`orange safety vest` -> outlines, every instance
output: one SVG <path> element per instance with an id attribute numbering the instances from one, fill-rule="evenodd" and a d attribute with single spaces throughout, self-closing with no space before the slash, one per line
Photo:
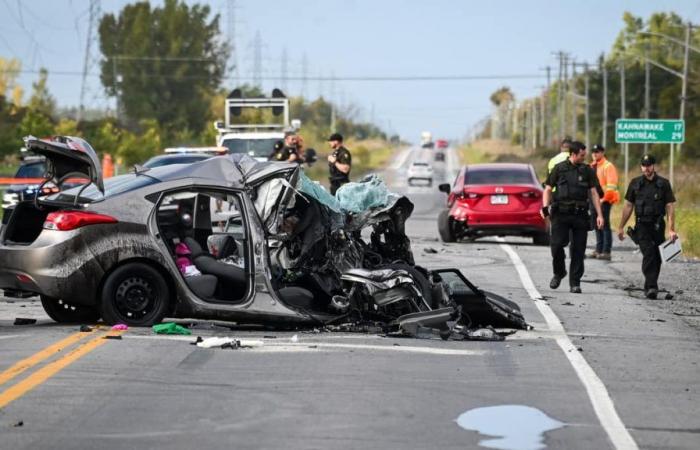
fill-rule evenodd
<path id="1" fill-rule="evenodd" d="M 618 175 L 614 164 L 609 161 L 604 157 L 601 160 L 592 162 L 591 167 L 595 169 L 600 184 L 604 192 L 602 199 L 604 201 L 611 204 L 615 204 L 619 202 L 620 198 L 618 187 Z"/>

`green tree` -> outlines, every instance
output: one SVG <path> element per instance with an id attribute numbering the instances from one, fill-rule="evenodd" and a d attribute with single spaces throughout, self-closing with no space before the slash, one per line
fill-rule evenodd
<path id="1" fill-rule="evenodd" d="M 166 0 L 162 7 L 152 7 L 148 2 L 142 1 L 124 7 L 118 15 L 108 14 L 101 19 L 99 29 L 101 51 L 106 56 L 101 65 L 101 80 L 110 95 L 117 96 L 121 110 L 133 125 L 144 119 L 154 119 L 170 130 L 188 128 L 196 132 L 201 132 L 210 119 L 208 112 L 209 99 L 214 95 L 222 79 L 229 50 L 219 37 L 219 15 L 210 16 L 210 7 L 197 4 L 190 6 L 178 0 Z"/>
<path id="2" fill-rule="evenodd" d="M 52 95 L 49 93 L 47 85 L 48 73 L 47 69 L 41 67 L 38 80 L 32 84 L 32 92 L 27 105 L 29 109 L 40 112 L 45 115 L 51 117 L 54 115 L 56 108 L 56 102 Z"/>
<path id="3" fill-rule="evenodd" d="M 49 117 L 37 110 L 32 109 L 28 109 L 24 115 L 18 127 L 17 143 L 19 143 L 21 138 L 30 135 L 41 138 L 53 135 L 54 131 L 54 125 Z"/>

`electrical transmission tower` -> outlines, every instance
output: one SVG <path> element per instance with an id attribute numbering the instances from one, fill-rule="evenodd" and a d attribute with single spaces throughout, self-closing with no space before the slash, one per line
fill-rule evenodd
<path id="1" fill-rule="evenodd" d="M 288 55 L 286 47 L 282 51 L 281 59 L 280 76 L 280 88 L 283 92 L 287 93 L 288 71 Z"/>
<path id="2" fill-rule="evenodd" d="M 262 74 L 263 70 L 262 65 L 262 52 L 263 44 L 261 35 L 259 29 L 256 33 L 255 38 L 253 44 L 253 67 L 252 72 L 253 85 L 258 88 L 262 89 Z"/>
<path id="3" fill-rule="evenodd" d="M 301 73 L 302 71 L 301 80 L 301 96 L 305 98 L 307 97 L 308 70 L 308 58 L 306 53 L 303 53 L 301 65 Z"/>
<path id="4" fill-rule="evenodd" d="M 85 97 L 87 89 L 87 76 L 90 69 L 94 64 L 96 59 L 92 52 L 97 48 L 97 24 L 100 15 L 101 9 L 99 0 L 90 0 L 89 9 L 89 17 L 86 44 L 82 71 L 80 97 L 80 102 L 77 117 L 78 122 L 82 121 L 85 108 Z"/>
<path id="5" fill-rule="evenodd" d="M 226 25 L 227 39 L 231 52 L 229 61 L 231 74 L 235 80 L 238 80 L 240 76 L 240 71 L 238 65 L 237 29 L 236 12 L 236 0 L 228 0 L 226 5 L 227 21 Z"/>

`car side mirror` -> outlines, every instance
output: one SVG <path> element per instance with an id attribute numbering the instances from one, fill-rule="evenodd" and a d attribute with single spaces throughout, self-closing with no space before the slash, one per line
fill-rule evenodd
<path id="1" fill-rule="evenodd" d="M 304 151 L 305 162 L 310 166 L 315 162 L 317 161 L 317 154 L 314 148 L 309 148 Z"/>
<path id="2" fill-rule="evenodd" d="M 450 184 L 446 183 L 438 185 L 438 190 L 447 194 L 448 194 L 451 192 L 451 188 Z"/>

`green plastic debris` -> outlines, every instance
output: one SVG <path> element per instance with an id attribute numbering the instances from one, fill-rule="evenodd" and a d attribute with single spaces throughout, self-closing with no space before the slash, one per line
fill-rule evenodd
<path id="1" fill-rule="evenodd" d="M 191 335 L 191 331 L 184 327 L 178 324 L 174 323 L 162 323 L 151 326 L 155 334 L 183 335 Z"/>

